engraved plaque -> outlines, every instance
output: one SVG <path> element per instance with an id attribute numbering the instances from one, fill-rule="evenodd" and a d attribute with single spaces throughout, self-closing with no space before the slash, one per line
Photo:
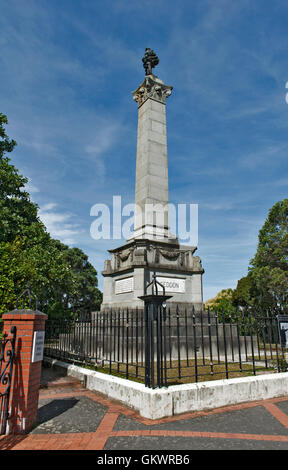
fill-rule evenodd
<path id="1" fill-rule="evenodd" d="M 165 292 L 184 293 L 185 293 L 185 279 L 157 276 L 157 281 L 162 284 L 165 288 Z"/>
<path id="2" fill-rule="evenodd" d="M 133 290 L 134 284 L 133 282 L 134 278 L 132 277 L 128 277 L 130 278 L 119 279 L 121 280 L 116 280 L 115 285 L 115 294 L 119 294 L 123 293 L 132 292 Z"/>
<path id="3" fill-rule="evenodd" d="M 33 342 L 33 346 L 31 362 L 33 363 L 35 362 L 42 361 L 43 357 L 44 348 L 44 344 L 45 332 L 43 331 L 35 331 L 34 333 Z"/>

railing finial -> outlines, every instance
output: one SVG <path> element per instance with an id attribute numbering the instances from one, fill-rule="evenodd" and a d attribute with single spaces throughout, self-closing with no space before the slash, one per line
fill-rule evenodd
<path id="1" fill-rule="evenodd" d="M 37 311 L 38 305 L 38 300 L 35 294 L 32 292 L 31 287 L 30 281 L 28 281 L 26 287 L 26 288 L 23 292 L 16 300 L 16 309 L 18 309 L 18 303 L 19 299 L 25 296 L 26 293 L 29 299 L 29 309 L 31 309 L 32 305 L 32 297 L 34 298 L 35 304 L 35 308 Z M 24 310 L 24 305 L 25 301 L 23 300 L 22 307 Z"/>

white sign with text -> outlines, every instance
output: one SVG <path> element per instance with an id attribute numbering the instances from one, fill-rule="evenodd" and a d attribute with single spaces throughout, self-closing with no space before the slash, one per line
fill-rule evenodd
<path id="1" fill-rule="evenodd" d="M 31 361 L 32 363 L 36 362 L 41 361 L 43 360 L 44 346 L 45 331 L 35 331 L 34 333 L 33 342 L 32 357 Z"/>
<path id="2" fill-rule="evenodd" d="M 165 292 L 184 293 L 185 293 L 185 279 L 157 276 L 157 281 L 165 287 Z"/>

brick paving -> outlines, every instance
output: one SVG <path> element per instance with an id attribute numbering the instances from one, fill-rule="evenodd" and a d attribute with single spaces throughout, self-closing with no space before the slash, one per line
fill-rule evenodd
<path id="1" fill-rule="evenodd" d="M 154 421 L 143 418 L 136 412 L 115 401 L 110 400 L 96 393 L 83 388 L 81 382 L 69 377 L 64 377 L 52 370 L 43 369 L 42 382 L 39 399 L 38 420 L 34 428 L 29 434 L 0 436 L 0 450 L 102 450 L 113 451 L 150 450 L 154 451 L 203 450 L 288 450 L 288 396 L 267 400 L 220 408 L 214 410 L 188 413 Z"/>

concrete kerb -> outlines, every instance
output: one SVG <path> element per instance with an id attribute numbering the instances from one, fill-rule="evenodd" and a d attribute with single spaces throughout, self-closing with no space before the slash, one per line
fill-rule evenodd
<path id="1" fill-rule="evenodd" d="M 160 389 L 150 389 L 139 383 L 94 371 L 45 357 L 44 362 L 52 367 L 65 371 L 67 375 L 78 379 L 89 390 L 101 393 L 109 398 L 114 399 L 139 412 L 142 417 L 150 419 L 159 419 L 187 412 L 214 409 L 219 407 L 279 397 L 287 395 L 288 387 L 288 373 L 263 374 L 258 376 L 228 379 L 197 383 L 176 385 Z"/>

